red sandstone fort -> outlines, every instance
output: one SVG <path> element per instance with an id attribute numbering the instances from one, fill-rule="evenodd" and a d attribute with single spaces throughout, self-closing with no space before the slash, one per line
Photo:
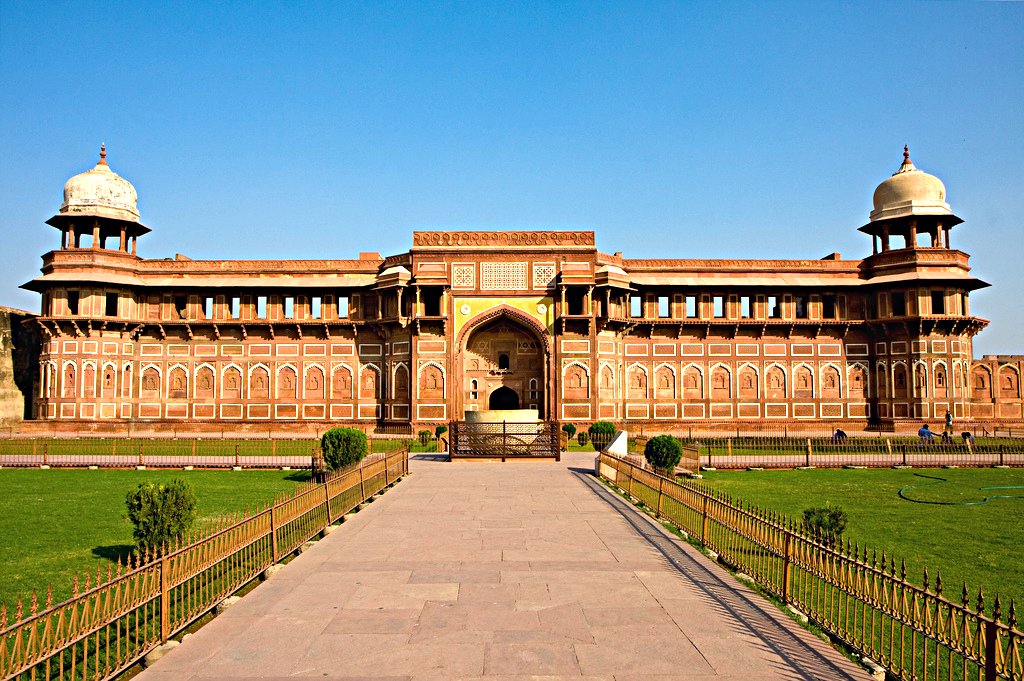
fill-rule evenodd
<path id="1" fill-rule="evenodd" d="M 72 424 L 218 422 L 290 424 L 333 423 L 430 425 L 460 418 L 465 410 L 536 407 L 542 418 L 583 423 L 599 419 L 643 425 L 834 422 L 849 427 L 896 427 L 908 419 L 940 421 L 948 410 L 958 422 L 1004 422 L 1024 419 L 1020 389 L 1021 356 L 973 358 L 972 339 L 988 322 L 970 314 L 969 293 L 988 284 L 969 275 L 968 254 L 951 247 L 951 231 L 958 225 L 941 180 L 916 168 L 906 152 L 898 171 L 876 188 L 869 222 L 859 229 L 872 240 L 871 256 L 847 261 L 835 253 L 819 260 L 636 259 L 598 251 L 591 231 L 469 232 L 414 232 L 410 251 L 386 257 L 362 252 L 357 260 L 249 261 L 142 258 L 136 243 L 150 231 L 140 220 L 134 187 L 110 169 L 103 153 L 97 166 L 68 180 L 59 212 L 48 221 L 60 234 L 59 248 L 44 255 L 42 275 L 23 286 L 42 295 L 40 312 L 22 322 L 40 344 L 25 413 L 31 419 Z"/>

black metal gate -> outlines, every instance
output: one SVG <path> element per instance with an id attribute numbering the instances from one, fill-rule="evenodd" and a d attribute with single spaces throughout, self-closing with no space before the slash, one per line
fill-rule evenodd
<path id="1" fill-rule="evenodd" d="M 530 423 L 473 423 L 465 421 L 451 421 L 450 426 L 450 438 L 449 449 L 450 459 L 464 459 L 479 458 L 507 460 L 507 459 L 552 458 L 556 461 L 560 461 L 560 424 L 555 421 L 546 421 Z"/>

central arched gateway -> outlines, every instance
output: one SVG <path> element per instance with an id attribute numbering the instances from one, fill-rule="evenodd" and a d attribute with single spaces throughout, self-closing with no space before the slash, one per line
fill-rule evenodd
<path id="1" fill-rule="evenodd" d="M 546 399 L 547 345 L 528 321 L 517 319 L 518 315 L 497 311 L 478 322 L 465 333 L 461 350 L 462 404 L 456 406 L 459 411 L 478 411 L 492 409 L 536 409 L 542 419 L 547 417 Z"/>

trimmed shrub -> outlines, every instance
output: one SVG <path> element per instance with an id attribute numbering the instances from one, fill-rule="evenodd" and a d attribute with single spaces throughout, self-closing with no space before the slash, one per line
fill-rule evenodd
<path id="1" fill-rule="evenodd" d="M 587 431 L 582 431 L 577 434 L 577 440 L 578 444 L 582 447 L 587 445 L 589 439 Z"/>
<path id="2" fill-rule="evenodd" d="M 647 461 L 656 471 L 670 476 L 674 476 L 675 469 L 682 457 L 682 446 L 677 439 L 669 435 L 658 435 L 648 440 L 644 448 L 644 456 Z"/>
<path id="3" fill-rule="evenodd" d="M 357 428 L 331 428 L 322 435 L 321 446 L 326 467 L 330 470 L 339 470 L 362 460 L 368 451 L 366 434 Z"/>
<path id="4" fill-rule="evenodd" d="M 197 501 L 195 492 L 191 484 L 181 479 L 175 479 L 168 483 L 143 483 L 126 495 L 127 518 L 134 525 L 133 536 L 139 551 L 153 550 L 170 544 L 175 540 L 182 538 L 192 526 L 196 516 Z"/>
<path id="5" fill-rule="evenodd" d="M 420 445 L 425 447 L 431 439 L 431 435 L 430 431 L 426 430 L 422 430 L 418 432 L 418 438 Z"/>
<path id="6" fill-rule="evenodd" d="M 803 522 L 806 530 L 830 544 L 834 544 L 841 536 L 848 524 L 848 514 L 840 507 L 827 503 L 825 507 L 814 507 L 803 510 Z"/>
<path id="7" fill-rule="evenodd" d="M 439 439 L 448 429 L 446 425 L 439 425 L 435 427 L 434 435 L 435 439 Z"/>
<path id="8" fill-rule="evenodd" d="M 596 451 L 601 451 L 608 445 L 613 438 L 617 430 L 613 423 L 603 421 L 596 421 L 589 427 L 588 432 L 592 443 Z"/>
<path id="9" fill-rule="evenodd" d="M 567 437 L 571 439 L 575 437 L 577 430 L 573 424 L 569 423 L 566 423 L 561 426 L 561 430 L 566 433 Z"/>

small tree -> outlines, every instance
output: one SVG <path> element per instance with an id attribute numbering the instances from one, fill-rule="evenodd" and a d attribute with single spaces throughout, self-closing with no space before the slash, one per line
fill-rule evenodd
<path id="1" fill-rule="evenodd" d="M 153 550 L 179 539 L 191 528 L 196 516 L 197 499 L 193 488 L 190 483 L 180 479 L 175 479 L 168 483 L 143 483 L 126 495 L 127 517 L 134 526 L 133 536 L 140 551 Z"/>
<path id="2" fill-rule="evenodd" d="M 616 432 L 616 427 L 612 423 L 604 421 L 596 421 L 587 429 L 591 440 L 596 451 L 601 451 L 610 443 Z"/>
<path id="3" fill-rule="evenodd" d="M 421 446 L 425 447 L 431 439 L 431 435 L 430 431 L 426 430 L 420 430 L 418 433 L 418 439 Z"/>
<path id="4" fill-rule="evenodd" d="M 682 446 L 677 439 L 669 435 L 658 435 L 648 440 L 644 448 L 644 456 L 648 463 L 658 472 L 670 476 L 674 476 L 675 469 L 682 457 Z"/>
<path id="5" fill-rule="evenodd" d="M 437 425 L 435 428 L 434 435 L 435 439 L 439 439 L 448 429 L 446 425 Z"/>
<path id="6" fill-rule="evenodd" d="M 577 441 L 579 446 L 583 447 L 587 445 L 589 439 L 587 431 L 582 431 L 577 434 Z"/>
<path id="7" fill-rule="evenodd" d="M 365 432 L 352 428 L 332 428 L 324 433 L 321 440 L 321 447 L 325 464 L 329 470 L 339 470 L 360 461 L 366 456 L 368 450 Z"/>
<path id="8" fill-rule="evenodd" d="M 840 507 L 827 502 L 825 507 L 814 507 L 803 510 L 803 518 L 804 526 L 809 532 L 822 539 L 829 544 L 833 544 L 840 538 L 848 523 L 848 514 Z"/>
<path id="9" fill-rule="evenodd" d="M 571 439 L 575 437 L 577 430 L 573 424 L 569 423 L 566 423 L 561 426 L 561 430 L 566 433 L 567 437 Z"/>

